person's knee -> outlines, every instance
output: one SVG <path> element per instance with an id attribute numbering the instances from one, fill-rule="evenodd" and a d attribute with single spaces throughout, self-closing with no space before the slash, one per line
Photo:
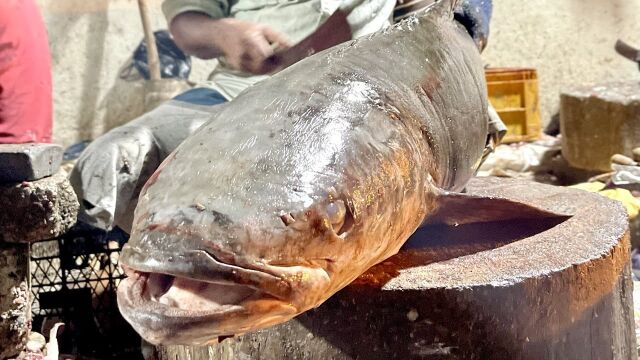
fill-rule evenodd
<path id="1" fill-rule="evenodd" d="M 111 130 L 93 141 L 81 154 L 70 176 L 70 180 L 82 204 L 80 216 L 93 225 L 109 229 L 116 223 L 125 230 L 130 223 L 137 197 L 142 187 L 157 168 L 163 159 L 202 124 L 211 118 L 212 112 L 197 106 L 170 101 L 162 104 L 153 110 L 126 124 Z"/>
<path id="2" fill-rule="evenodd" d="M 144 127 L 128 125 L 117 128 L 98 138 L 90 144 L 80 156 L 70 175 L 70 181 L 81 203 L 80 220 L 101 228 L 109 229 L 113 226 L 117 216 L 130 207 L 129 203 L 137 198 L 137 194 L 142 186 L 161 162 L 158 150 L 151 131 Z"/>

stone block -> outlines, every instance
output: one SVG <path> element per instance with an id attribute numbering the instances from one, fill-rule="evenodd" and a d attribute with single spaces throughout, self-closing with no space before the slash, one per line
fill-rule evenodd
<path id="1" fill-rule="evenodd" d="M 27 144 L 0 144 L 0 183 L 5 183 L 38 180 L 52 175 L 58 171 L 62 160 L 63 151 L 61 146 L 53 144 L 33 143 Z"/>
<path id="2" fill-rule="evenodd" d="M 79 206 L 76 195 L 64 173 L 60 172 L 55 175 L 31 182 L 25 182 L 9 184 L 0 184 L 0 241 L 11 242 L 19 242 L 23 243 L 49 239 L 62 234 L 75 224 Z"/>
<path id="3" fill-rule="evenodd" d="M 617 153 L 632 156 L 632 149 L 640 145 L 640 82 L 620 82 L 578 87 L 561 93 L 560 121 L 562 140 L 562 149 L 563 155 L 572 166 L 585 170 L 610 171 L 610 162 L 611 156 Z"/>

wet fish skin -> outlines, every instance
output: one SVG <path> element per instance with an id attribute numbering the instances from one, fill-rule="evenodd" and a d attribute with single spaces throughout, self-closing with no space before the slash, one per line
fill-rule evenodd
<path id="1" fill-rule="evenodd" d="M 122 314 L 144 338 L 153 343 L 206 344 L 221 336 L 238 334 L 282 322 L 318 305 L 373 265 L 395 254 L 406 240 L 437 207 L 442 190 L 460 191 L 474 172 L 487 136 L 487 102 L 482 64 L 478 52 L 469 36 L 451 20 L 451 1 L 442 0 L 418 18 L 411 18 L 385 31 L 335 47 L 300 62 L 244 92 L 182 144 L 163 163 L 143 189 L 136 210 L 131 239 L 120 258 L 131 276 L 119 286 L 118 301 Z"/>

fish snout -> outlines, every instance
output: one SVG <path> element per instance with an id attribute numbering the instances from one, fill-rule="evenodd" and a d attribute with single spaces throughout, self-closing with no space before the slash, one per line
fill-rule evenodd
<path id="1" fill-rule="evenodd" d="M 291 285 L 283 278 L 263 271 L 250 269 L 223 262 L 207 251 L 201 250 L 194 250 L 168 254 L 160 252 L 144 251 L 126 244 L 122 251 L 121 262 L 125 268 L 141 273 L 165 275 L 213 284 L 235 284 L 250 287 L 280 299 L 288 299 L 291 295 Z"/>
<path id="2" fill-rule="evenodd" d="M 218 336 L 229 336 L 252 330 L 266 321 L 283 321 L 298 313 L 298 309 L 288 301 L 291 296 L 291 288 L 286 279 L 264 272 L 241 268 L 234 265 L 222 263 L 203 250 L 174 254 L 168 254 L 148 252 L 143 253 L 128 245 L 122 251 L 122 266 L 128 276 L 118 286 L 118 305 L 123 316 L 143 338 L 155 344 L 183 344 L 202 345 L 216 340 Z"/>
<path id="3" fill-rule="evenodd" d="M 120 285 L 118 291 L 118 304 L 123 315 L 144 338 L 153 343 L 202 345 L 213 341 L 219 336 L 229 336 L 259 329 L 288 320 L 300 313 L 316 306 L 327 297 L 333 286 L 331 278 L 335 246 L 328 239 L 339 241 L 354 221 L 351 212 L 343 199 L 325 199 L 300 211 L 290 212 L 279 217 L 276 209 L 240 216 L 240 211 L 218 211 L 210 204 L 198 204 L 187 206 L 140 208 L 130 241 L 122 250 L 120 261 L 129 276 Z"/>
<path id="4" fill-rule="evenodd" d="M 282 301 L 266 295 L 248 286 L 231 283 L 210 283 L 158 273 L 143 273 L 129 270 L 130 276 L 122 281 L 118 289 L 118 306 L 123 316 L 144 339 L 155 344 L 166 344 L 203 345 L 214 342 L 221 336 L 228 336 L 243 333 L 251 330 L 265 318 L 283 321 L 295 315 L 296 309 Z"/>

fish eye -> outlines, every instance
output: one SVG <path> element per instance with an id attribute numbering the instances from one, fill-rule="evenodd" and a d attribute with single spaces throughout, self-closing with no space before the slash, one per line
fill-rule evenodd
<path id="1" fill-rule="evenodd" d="M 331 224 L 336 231 L 340 230 L 345 220 L 346 211 L 346 206 L 342 200 L 337 200 L 328 204 L 326 208 L 328 219 Z"/>

